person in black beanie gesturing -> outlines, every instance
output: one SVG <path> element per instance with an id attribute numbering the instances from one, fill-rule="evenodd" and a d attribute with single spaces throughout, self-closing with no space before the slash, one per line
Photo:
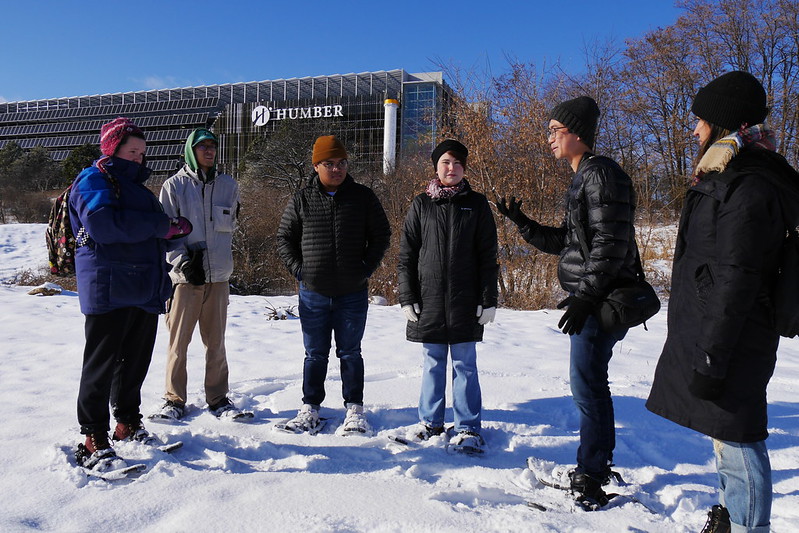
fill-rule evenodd
<path id="1" fill-rule="evenodd" d="M 571 489 L 582 498 L 603 506 L 608 501 L 602 486 L 610 481 L 615 438 L 613 405 L 608 380 L 608 366 L 615 344 L 626 335 L 628 329 L 602 330 L 594 314 L 598 305 L 612 289 L 636 278 L 636 249 L 633 222 L 635 206 L 635 196 L 631 180 L 614 160 L 592 154 L 599 113 L 597 103 L 587 95 L 560 103 L 551 112 L 546 134 L 555 159 L 566 159 L 575 173 L 566 196 L 566 213 L 561 227 L 543 226 L 528 218 L 520 209 L 521 201 L 512 196 L 508 202 L 504 197 L 497 204 L 497 209 L 517 225 L 524 239 L 544 252 L 559 255 L 558 275 L 561 286 L 570 295 L 557 306 L 566 309 L 557 326 L 570 336 L 570 388 L 580 415 L 580 443 L 577 453 L 577 467 L 569 473 Z"/>

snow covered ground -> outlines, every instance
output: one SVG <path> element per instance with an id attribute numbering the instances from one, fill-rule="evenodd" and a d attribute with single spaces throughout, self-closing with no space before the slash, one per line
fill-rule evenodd
<path id="1" fill-rule="evenodd" d="M 232 296 L 227 340 L 233 401 L 256 414 L 253 423 L 221 422 L 206 412 L 202 393 L 203 357 L 198 337 L 190 349 L 189 382 L 191 411 L 185 424 L 171 426 L 148 423 L 148 429 L 169 441 L 182 440 L 186 446 L 170 455 L 129 444 L 116 448 L 127 459 L 148 464 L 147 470 L 135 479 L 111 483 L 87 477 L 71 465 L 72 448 L 80 441 L 75 406 L 83 343 L 83 320 L 75 293 L 31 297 L 27 288 L 2 283 L 0 290 L 2 361 L 0 368 L 0 531 L 90 531 L 207 532 L 230 531 L 354 531 L 665 532 L 697 532 L 704 523 L 706 511 L 718 500 L 710 440 L 649 413 L 644 406 L 665 334 L 665 309 L 649 323 L 649 331 L 636 327 L 618 347 L 610 368 L 617 418 L 616 464 L 628 484 L 612 490 L 638 496 L 654 513 L 630 501 L 615 501 L 605 511 L 589 513 L 565 506 L 561 493 L 538 485 L 524 466 L 528 456 L 569 464 L 574 461 L 578 427 L 568 385 L 568 338 L 555 328 L 561 312 L 499 310 L 478 349 L 488 453 L 481 458 L 447 454 L 439 441 L 406 447 L 390 443 L 386 437 L 415 423 L 421 371 L 420 345 L 405 342 L 403 315 L 397 306 L 371 306 L 364 343 L 366 370 L 366 404 L 376 437 L 338 437 L 332 433 L 343 414 L 337 365 L 332 363 L 323 415 L 333 418 L 323 434 L 297 436 L 274 432 L 272 423 L 292 416 L 300 405 L 303 350 L 298 320 L 267 321 L 268 309 L 297 305 L 297 295 L 276 297 Z M 770 451 L 774 474 L 773 532 L 786 533 L 799 529 L 799 339 L 782 341 L 776 372 L 770 386 Z M 0 280 L 8 280 L 16 270 L 45 263 L 44 225 L 0 225 Z M 150 371 L 143 389 L 143 410 L 146 415 L 159 407 L 163 385 L 166 332 L 161 325 Z M 546 512 L 527 506 L 528 500 L 544 505 Z"/>

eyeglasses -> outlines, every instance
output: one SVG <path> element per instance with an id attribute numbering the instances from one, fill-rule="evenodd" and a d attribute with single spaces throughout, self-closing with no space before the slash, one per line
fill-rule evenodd
<path id="1" fill-rule="evenodd" d="M 546 130 L 546 135 L 547 139 L 549 139 L 555 136 L 559 130 L 566 129 L 567 129 L 567 126 L 561 126 L 559 127 L 548 127 Z"/>
<path id="2" fill-rule="evenodd" d="M 325 161 L 320 164 L 328 170 L 339 169 L 344 170 L 348 167 L 348 160 L 342 160 L 337 163 L 334 163 L 330 161 Z"/>
<path id="3" fill-rule="evenodd" d="M 199 144 L 194 147 L 196 148 L 203 151 L 216 151 L 217 149 L 217 145 L 213 144 Z"/>

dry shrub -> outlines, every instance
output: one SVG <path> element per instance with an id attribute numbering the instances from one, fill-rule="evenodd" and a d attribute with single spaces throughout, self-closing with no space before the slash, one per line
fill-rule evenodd
<path id="1" fill-rule="evenodd" d="M 70 276 L 56 276 L 50 273 L 48 267 L 43 267 L 37 270 L 27 269 L 17 271 L 11 279 L 6 284 L 22 286 L 39 286 L 45 283 L 51 283 L 59 285 L 62 289 L 70 291 L 77 291 L 76 278 L 74 275 Z"/>
<path id="2" fill-rule="evenodd" d="M 13 220 L 19 223 L 43 223 L 48 221 L 49 213 L 52 206 L 52 201 L 49 196 L 57 196 L 62 191 L 43 191 L 29 192 L 20 190 L 14 191 L 4 190 L 0 196 L 0 204 L 2 208 L 4 220 Z"/>
<path id="3" fill-rule="evenodd" d="M 282 213 L 288 201 L 287 197 L 276 190 L 254 184 L 241 186 L 241 209 L 238 228 L 233 242 L 234 271 L 231 277 L 231 291 L 237 294 L 257 294 L 262 295 L 297 293 L 297 283 L 285 267 L 277 252 L 276 234 Z"/>

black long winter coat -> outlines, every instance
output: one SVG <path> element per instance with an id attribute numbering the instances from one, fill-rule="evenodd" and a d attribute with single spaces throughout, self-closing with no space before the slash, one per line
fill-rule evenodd
<path id="1" fill-rule="evenodd" d="M 309 289 L 329 297 L 352 293 L 366 288 L 371 274 L 377 269 L 390 243 L 390 227 L 384 211 L 377 197 L 371 189 L 355 182 L 348 174 L 334 196 L 330 196 L 321 186 L 318 176 L 314 176 L 309 185 L 297 192 L 284 210 L 277 234 L 278 252 L 289 271 Z"/>
<path id="2" fill-rule="evenodd" d="M 612 289 L 636 277 L 635 261 L 636 251 L 634 228 L 635 194 L 631 180 L 619 165 L 609 158 L 586 153 L 580 163 L 567 193 L 565 218 L 561 227 L 551 227 L 532 224 L 521 228 L 523 238 L 544 252 L 559 255 L 558 274 L 560 284 L 563 289 L 583 299 L 596 303 L 602 301 Z M 578 228 L 585 232 L 589 256 L 585 259 L 578 235 Z"/>
<path id="3" fill-rule="evenodd" d="M 465 189 L 450 199 L 434 200 L 425 193 L 415 197 L 405 219 L 400 247 L 399 266 L 400 303 L 404 305 L 416 303 L 420 304 L 421 312 L 418 322 L 408 322 L 406 333 L 408 341 L 447 344 L 482 341 L 483 326 L 478 324 L 476 313 L 478 305 L 488 308 L 497 306 L 497 233 L 492 211 L 485 196 L 472 190 L 467 181 Z"/>
<path id="4" fill-rule="evenodd" d="M 718 439 L 736 442 L 754 442 L 767 438 L 767 411 L 766 388 L 775 366 L 779 338 L 773 327 L 773 310 L 770 299 L 772 282 L 776 272 L 780 246 L 786 232 L 778 190 L 763 173 L 787 174 L 790 168 L 782 157 L 770 151 L 753 148 L 742 150 L 721 173 L 710 173 L 688 191 L 681 217 L 673 265 L 667 339 L 656 369 L 652 390 L 646 405 L 649 410 L 679 424 Z M 687 390 L 695 369 L 704 374 L 723 379 L 724 395 L 717 401 L 701 400 Z"/>

